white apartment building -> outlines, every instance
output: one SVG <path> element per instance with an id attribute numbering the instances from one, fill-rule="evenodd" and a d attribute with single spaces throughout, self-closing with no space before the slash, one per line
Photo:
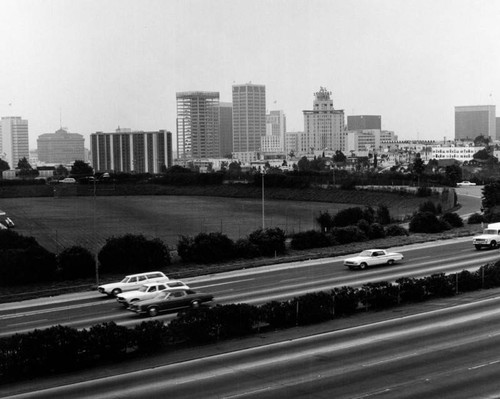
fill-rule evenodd
<path id="1" fill-rule="evenodd" d="M 438 160 L 443 159 L 454 159 L 461 162 L 473 160 L 473 155 L 479 151 L 484 149 L 484 146 L 479 147 L 469 146 L 431 146 L 431 150 L 430 159 L 434 159 Z"/>
<path id="2" fill-rule="evenodd" d="M 286 121 L 286 116 L 282 110 L 278 110 L 272 111 L 266 116 L 266 137 L 271 136 L 275 138 L 273 139 L 261 141 L 261 144 L 271 144 L 272 146 L 270 150 L 267 146 L 262 146 L 261 149 L 264 152 L 285 152 L 285 143 Z M 275 139 L 277 136 L 278 140 Z"/>
<path id="3" fill-rule="evenodd" d="M 322 86 L 319 91 L 315 93 L 315 97 L 312 110 L 304 110 L 304 133 L 299 142 L 299 152 L 306 153 L 310 153 L 316 150 L 328 149 L 337 150 L 344 152 L 346 148 L 346 132 L 344 127 L 345 119 L 343 110 L 335 110 L 333 106 L 333 100 L 330 99 L 331 93 Z"/>
<path id="4" fill-rule="evenodd" d="M 29 145 L 28 122 L 20 117 L 2 117 L 0 123 L 0 158 L 7 162 L 9 165 L 10 169 L 15 169 L 17 166 L 20 159 L 24 158 L 29 159 Z"/>

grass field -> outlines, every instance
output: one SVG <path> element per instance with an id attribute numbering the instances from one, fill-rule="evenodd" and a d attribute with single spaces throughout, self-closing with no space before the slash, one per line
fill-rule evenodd
<path id="1" fill-rule="evenodd" d="M 255 199 L 241 199 L 217 197 L 167 196 L 113 196 L 75 197 L 4 198 L 0 199 L 0 209 L 6 212 L 16 224 L 15 230 L 22 235 L 35 237 L 40 244 L 55 253 L 73 245 L 80 245 L 94 252 L 98 251 L 109 237 L 127 234 L 142 234 L 149 238 L 158 237 L 173 249 L 176 245 L 180 235 L 195 235 L 201 232 L 222 232 L 234 240 L 247 235 L 262 226 L 262 201 Z M 344 208 L 365 205 L 356 203 L 336 204 L 321 202 L 274 200 L 266 200 L 265 205 L 265 227 L 280 227 L 288 233 L 293 233 L 317 228 L 315 217 L 322 211 L 328 211 L 333 214 Z M 405 200 L 404 205 L 400 203 L 388 204 L 392 215 L 409 211 L 406 207 L 415 209 L 416 204 L 412 201 Z M 371 204 L 374 208 L 378 204 Z"/>

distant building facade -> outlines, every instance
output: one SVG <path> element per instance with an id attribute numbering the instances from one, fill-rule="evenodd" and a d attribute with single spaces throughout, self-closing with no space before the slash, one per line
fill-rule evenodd
<path id="1" fill-rule="evenodd" d="M 261 138 L 261 148 L 262 152 L 278 152 L 285 153 L 285 143 L 286 121 L 286 116 L 282 110 L 275 110 L 266 115 L 266 138 Z M 271 144 L 271 147 L 268 145 Z"/>
<path id="2" fill-rule="evenodd" d="M 230 157 L 233 150 L 233 134 L 232 111 L 232 103 L 220 102 L 219 105 L 219 127 L 220 157 Z"/>
<path id="3" fill-rule="evenodd" d="M 15 169 L 17 166 L 20 159 L 24 158 L 29 159 L 29 144 L 28 121 L 19 117 L 2 117 L 0 123 L 0 158 L 7 162 L 11 169 Z"/>
<path id="4" fill-rule="evenodd" d="M 291 154 L 297 155 L 299 151 L 299 139 L 303 134 L 303 132 L 287 132 L 285 135 L 285 153 L 288 157 Z"/>
<path id="5" fill-rule="evenodd" d="M 313 103 L 313 110 L 303 110 L 304 120 L 304 134 L 301 136 L 299 144 L 299 151 L 303 153 L 311 153 L 315 150 L 331 149 L 336 150 L 345 151 L 346 145 L 346 132 L 344 127 L 345 119 L 343 110 L 335 110 L 333 106 L 333 102 L 331 98 L 331 92 L 329 92 L 322 86 L 319 91 L 315 93 L 315 99 Z"/>
<path id="6" fill-rule="evenodd" d="M 261 137 L 266 135 L 266 95 L 265 86 L 248 83 L 247 84 L 235 85 L 232 86 L 233 119 L 233 152 L 239 153 L 259 151 L 261 146 Z"/>
<path id="7" fill-rule="evenodd" d="M 356 115 L 354 116 L 347 116 L 347 129 L 351 131 L 356 130 L 371 130 L 376 129 L 381 130 L 381 115 Z"/>
<path id="8" fill-rule="evenodd" d="M 219 92 L 193 91 L 191 92 L 180 92 L 176 93 L 177 103 L 177 157 L 182 159 L 203 158 L 214 158 L 220 156 L 219 131 Z"/>
<path id="9" fill-rule="evenodd" d="M 132 131 L 129 129 L 118 129 L 113 133 L 109 133 L 97 132 L 91 135 L 92 166 L 96 172 L 125 172 L 148 173 L 160 173 L 163 167 L 167 168 L 173 165 L 172 152 L 172 133 L 165 130 L 154 131 L 150 132 L 136 131 Z"/>
<path id="10" fill-rule="evenodd" d="M 455 106 L 455 140 L 467 139 L 472 140 L 481 135 L 496 140 L 500 138 L 497 136 L 496 119 L 496 109 L 495 105 L 480 105 L 476 106 Z"/>
<path id="11" fill-rule="evenodd" d="M 69 133 L 67 129 L 62 128 L 53 133 L 48 133 L 38 136 L 37 142 L 38 162 L 57 164 L 70 165 L 76 160 L 85 160 L 85 154 L 84 139 L 83 135 L 76 133 Z"/>

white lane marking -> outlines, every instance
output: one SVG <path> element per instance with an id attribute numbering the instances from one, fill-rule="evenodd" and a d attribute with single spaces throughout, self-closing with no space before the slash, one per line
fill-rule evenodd
<path id="1" fill-rule="evenodd" d="M 75 309 L 88 307 L 99 306 L 103 306 L 103 302 L 92 302 L 88 303 L 85 303 L 73 305 L 68 305 L 66 306 L 49 308 L 27 312 L 11 314 L 3 315 L 0 316 L 0 320 L 4 320 L 22 317 L 42 314 L 62 311 Z"/>
<path id="2" fill-rule="evenodd" d="M 398 355 L 379 360 L 380 361 L 368 362 L 370 363 L 365 363 L 361 366 L 366 367 L 370 367 L 376 365 L 390 362 L 407 358 L 412 357 L 418 354 L 417 352 L 413 352 L 406 354 L 402 355 Z"/>
<path id="3" fill-rule="evenodd" d="M 211 284 L 196 286 L 197 289 L 202 288 L 213 287 L 231 284 L 239 283 L 249 281 L 253 281 L 256 279 L 254 278 L 247 278 L 249 279 L 233 280 L 226 282 L 221 283 Z"/>
<path id="4" fill-rule="evenodd" d="M 485 363 L 474 366 L 468 368 L 468 370 L 473 370 L 489 366 L 495 364 L 500 363 L 500 360 L 494 360 L 496 361 L 492 361 Z"/>
<path id="5" fill-rule="evenodd" d="M 37 323 L 42 322 L 48 321 L 48 319 L 40 319 L 38 320 L 26 322 L 18 323 L 9 324 L 9 327 L 18 326 L 33 324 Z"/>
<path id="6" fill-rule="evenodd" d="M 360 399 L 367 398 L 373 396 L 377 396 L 392 391 L 388 388 L 386 389 L 385 389 L 369 393 L 360 396 L 354 397 L 352 398 L 354 399 Z"/>

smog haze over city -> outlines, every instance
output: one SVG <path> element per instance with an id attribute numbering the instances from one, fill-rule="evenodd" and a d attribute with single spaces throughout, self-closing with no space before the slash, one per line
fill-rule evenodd
<path id="1" fill-rule="evenodd" d="M 221 102 L 231 102 L 231 85 L 249 82 L 266 85 L 266 106 L 268 110 L 283 110 L 287 118 L 287 131 L 303 131 L 303 110 L 311 109 L 315 93 L 322 85 L 331 91 L 335 109 L 344 109 L 346 115 L 382 115 L 382 129 L 394 131 L 400 139 L 452 139 L 454 135 L 454 106 L 495 104 L 500 95 L 500 54 L 497 45 L 500 34 L 500 2 L 495 0 L 360 0 L 356 1 L 314 0 L 1 0 L 0 38 L 3 55 L 0 60 L 0 116 L 20 116 L 29 121 L 30 148 L 35 148 L 38 135 L 56 131 L 62 125 L 71 132 L 83 134 L 89 147 L 89 135 L 97 131 L 112 132 L 118 127 L 140 130 L 176 130 L 176 91 L 219 91 Z"/>

